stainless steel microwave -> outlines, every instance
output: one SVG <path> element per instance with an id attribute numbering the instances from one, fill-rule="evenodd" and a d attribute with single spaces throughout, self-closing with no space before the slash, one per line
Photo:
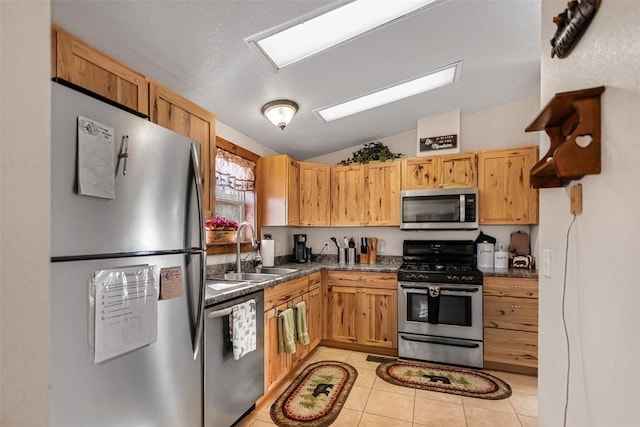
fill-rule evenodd
<path id="1" fill-rule="evenodd" d="M 428 190 L 409 190 L 401 192 L 401 230 L 423 230 L 428 229 L 441 230 L 478 229 L 478 211 L 477 206 L 478 192 L 476 187 L 466 188 L 436 189 Z"/>

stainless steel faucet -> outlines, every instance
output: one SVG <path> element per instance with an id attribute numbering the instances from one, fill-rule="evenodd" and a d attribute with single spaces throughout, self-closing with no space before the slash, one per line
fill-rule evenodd
<path id="1" fill-rule="evenodd" d="M 241 235 L 241 231 L 245 226 L 249 227 L 251 235 L 250 234 L 251 244 L 253 248 L 257 247 L 254 230 L 252 226 L 249 222 L 242 222 L 238 227 L 235 238 L 237 246 L 236 257 L 236 273 L 241 273 L 241 259 L 240 255 Z"/>

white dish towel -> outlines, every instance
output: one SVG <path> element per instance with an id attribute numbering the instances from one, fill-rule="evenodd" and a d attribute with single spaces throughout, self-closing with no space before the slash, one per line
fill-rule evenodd
<path id="1" fill-rule="evenodd" d="M 248 353 L 256 349 L 256 301 L 252 299 L 232 307 L 232 312 L 230 316 L 230 333 L 233 349 L 234 359 L 238 360 Z"/>

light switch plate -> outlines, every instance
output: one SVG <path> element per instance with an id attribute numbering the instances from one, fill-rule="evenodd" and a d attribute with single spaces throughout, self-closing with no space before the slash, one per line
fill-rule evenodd
<path id="1" fill-rule="evenodd" d="M 542 269 L 543 275 L 546 277 L 551 277 L 551 250 L 549 249 L 545 249 L 543 250 Z"/>

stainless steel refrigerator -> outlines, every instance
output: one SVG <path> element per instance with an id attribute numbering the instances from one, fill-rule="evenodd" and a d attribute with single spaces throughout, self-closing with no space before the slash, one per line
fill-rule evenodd
<path id="1" fill-rule="evenodd" d="M 52 167 L 51 350 L 51 425 L 60 427 L 163 426 L 197 427 L 203 424 L 202 312 L 206 261 L 200 194 L 198 144 L 184 137 L 125 111 L 57 83 L 52 83 Z M 176 292 L 165 300 L 151 294 L 145 307 L 155 307 L 157 320 L 144 322 L 145 330 L 155 330 L 156 338 L 150 343 L 96 362 L 96 346 L 104 347 L 117 334 L 105 335 L 96 328 L 97 306 L 92 306 L 97 291 L 92 283 L 99 271 L 124 269 L 144 265 L 152 266 L 159 272 L 169 268 L 179 272 Z M 87 162 L 80 146 L 79 118 L 86 118 L 111 128 L 113 135 L 113 198 L 81 194 L 86 192 L 85 177 L 79 175 L 92 171 L 92 161 Z M 166 285 L 160 277 L 158 293 Z M 91 179 L 110 181 L 107 175 Z"/>

